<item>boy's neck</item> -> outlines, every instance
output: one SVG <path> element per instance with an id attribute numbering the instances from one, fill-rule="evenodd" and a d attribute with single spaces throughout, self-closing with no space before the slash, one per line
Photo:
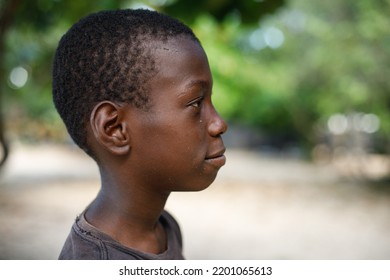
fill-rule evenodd
<path id="1" fill-rule="evenodd" d="M 166 250 L 166 234 L 159 220 L 162 213 L 169 194 L 156 193 L 138 188 L 127 187 L 116 185 L 109 185 L 102 179 L 102 187 L 98 195 L 85 212 L 85 216 L 88 222 L 120 243 L 128 247 L 150 253 L 159 254 Z"/>

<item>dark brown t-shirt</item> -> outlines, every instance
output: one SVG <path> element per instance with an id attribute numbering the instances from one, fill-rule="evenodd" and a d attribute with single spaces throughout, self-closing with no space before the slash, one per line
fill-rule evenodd
<path id="1" fill-rule="evenodd" d="M 182 238 L 179 226 L 172 216 L 164 210 L 160 218 L 160 221 L 166 231 L 167 239 L 167 251 L 157 255 L 143 252 L 124 246 L 99 230 L 87 222 L 83 214 L 76 218 L 76 220 L 72 227 L 71 231 L 66 240 L 59 257 L 60 260 L 79 260 L 83 259 L 88 260 L 106 259 L 119 260 L 170 260 L 183 259 L 182 250 Z"/>

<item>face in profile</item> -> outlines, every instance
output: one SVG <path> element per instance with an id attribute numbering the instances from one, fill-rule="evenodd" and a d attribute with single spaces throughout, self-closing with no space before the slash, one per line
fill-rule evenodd
<path id="1" fill-rule="evenodd" d="M 221 136 L 227 129 L 227 125 L 216 111 L 212 103 L 212 77 L 207 58 L 203 48 L 196 42 L 186 37 L 178 37 L 165 43 L 158 43 L 153 51 L 155 55 L 158 72 L 149 82 L 148 92 L 151 104 L 150 110 L 146 111 L 138 110 L 133 107 L 129 111 L 128 118 L 132 122 L 131 157 L 137 164 L 136 174 L 138 178 L 142 178 L 142 182 L 148 185 L 155 186 L 164 191 L 193 191 L 205 189 L 214 181 L 218 171 L 225 163 L 225 148 Z"/>

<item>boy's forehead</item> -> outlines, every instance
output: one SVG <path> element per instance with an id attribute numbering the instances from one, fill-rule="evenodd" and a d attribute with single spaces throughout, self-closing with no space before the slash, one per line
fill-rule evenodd
<path id="1" fill-rule="evenodd" d="M 200 44 L 196 41 L 185 37 L 159 44 L 154 47 L 156 68 L 157 72 L 156 79 L 162 78 L 165 82 L 174 82 L 176 84 L 180 82 L 181 86 L 190 87 L 194 86 L 195 84 L 202 87 L 208 87 L 212 82 L 211 72 L 209 66 L 206 54 Z"/>
<path id="2" fill-rule="evenodd" d="M 184 72 L 190 71 L 190 69 L 196 68 L 195 66 L 199 64 L 208 66 L 208 60 L 205 52 L 202 47 L 198 42 L 187 37 L 179 37 L 177 38 L 171 39 L 165 42 L 160 42 L 154 45 L 152 51 L 153 52 L 157 70 L 163 70 L 169 72 L 174 71 L 174 72 L 178 69 L 182 69 L 181 75 Z"/>
<path id="3" fill-rule="evenodd" d="M 186 71 L 190 67 L 189 63 L 192 64 L 200 61 L 204 62 L 208 65 L 207 57 L 205 52 L 202 47 L 198 42 L 187 37 L 180 37 L 171 39 L 165 42 L 159 42 L 152 46 L 152 52 L 154 56 L 154 60 L 156 68 L 158 72 L 164 68 L 164 71 L 172 72 L 174 69 L 171 68 L 181 68 Z M 166 69 L 165 65 L 169 65 L 171 69 Z"/>
<path id="4" fill-rule="evenodd" d="M 198 42 L 188 37 L 183 36 L 179 36 L 177 37 L 171 38 L 166 41 L 159 41 L 151 43 L 151 50 L 154 50 L 157 55 L 175 54 L 189 51 L 191 52 L 197 49 L 202 51 L 203 53 L 203 49 Z"/>

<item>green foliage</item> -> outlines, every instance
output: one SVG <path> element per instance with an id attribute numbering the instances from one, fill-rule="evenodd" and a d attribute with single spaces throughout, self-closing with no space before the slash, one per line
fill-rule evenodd
<path id="1" fill-rule="evenodd" d="M 170 1 L 160 8 L 161 10 L 169 14 L 179 18 L 191 24 L 198 20 L 199 15 L 207 14 L 213 17 L 217 22 L 222 22 L 227 18 L 231 16 L 238 16 L 242 24 L 250 24 L 257 23 L 262 16 L 272 13 L 277 9 L 284 4 L 284 0 L 249 0 L 244 1 L 240 0 L 217 0 L 212 1 L 206 0 L 187 0 L 183 1 Z"/>
<path id="2" fill-rule="evenodd" d="M 238 21 L 226 20 L 220 23 L 209 17 L 200 17 L 195 25 L 209 55 L 215 78 L 215 101 L 223 115 L 232 121 L 238 121 L 251 124 L 265 133 L 290 136 L 304 144 L 314 145 L 317 140 L 317 127 L 325 127 L 329 116 L 338 113 L 348 114 L 355 112 L 363 112 L 377 115 L 382 122 L 377 137 L 383 139 L 382 145 L 389 145 L 390 121 L 390 80 L 388 79 L 390 66 L 390 32 L 389 1 L 367 1 L 340 0 L 321 1 L 292 0 L 272 17 L 266 17 L 258 24 L 244 28 Z M 272 29 L 283 33 L 284 42 L 279 46 L 265 46 L 260 37 Z M 388 148 L 382 146 L 377 148 L 381 150 Z"/>
<path id="3" fill-rule="evenodd" d="M 214 78 L 214 101 L 222 116 L 230 121 L 249 124 L 267 134 L 288 137 L 305 144 L 315 145 L 317 127 L 324 127 L 329 117 L 336 113 L 364 112 L 376 114 L 381 119 L 381 127 L 377 135 L 385 145 L 389 145 L 390 125 L 390 79 L 388 79 L 390 66 L 390 0 L 331 0 L 325 1 L 291 0 L 238 1 L 234 0 L 206 1 L 145 0 L 139 2 L 177 17 L 190 24 L 201 40 L 209 58 Z M 135 7 L 138 1 L 83 1 L 39 0 L 35 1 L 21 1 L 12 25 L 5 36 L 6 52 L 1 62 L 4 75 L 1 80 L 7 81 L 12 68 L 22 66 L 29 71 L 29 78 L 25 86 L 20 88 L 11 87 L 9 81 L 1 83 L 0 88 L 7 105 L 6 114 L 13 124 L 18 115 L 45 124 L 61 135 L 62 127 L 51 103 L 51 59 L 58 40 L 71 24 L 84 15 L 96 10 Z"/>
<path id="4" fill-rule="evenodd" d="M 306 122 L 311 128 L 320 121 L 324 121 L 331 115 L 337 113 L 360 112 L 373 113 L 379 116 L 381 120 L 380 136 L 389 139 L 390 127 L 390 95 L 390 82 L 387 77 L 390 67 L 390 30 L 386 27 L 390 25 L 390 19 L 388 15 L 390 8 L 390 1 L 359 1 L 345 0 L 341 1 L 333 0 L 314 3 L 302 0 L 290 1 L 292 8 L 297 9 L 305 19 L 304 28 L 298 32 L 292 32 L 288 25 L 284 27 L 286 38 L 286 44 L 280 55 L 287 63 L 288 59 L 299 66 L 299 71 L 286 73 L 293 76 L 295 81 L 290 89 L 295 93 L 291 96 L 291 104 L 297 103 L 304 114 L 304 121 L 300 118 L 294 121 L 294 126 L 299 127 Z M 280 14 L 278 18 L 281 22 L 287 14 Z"/>

